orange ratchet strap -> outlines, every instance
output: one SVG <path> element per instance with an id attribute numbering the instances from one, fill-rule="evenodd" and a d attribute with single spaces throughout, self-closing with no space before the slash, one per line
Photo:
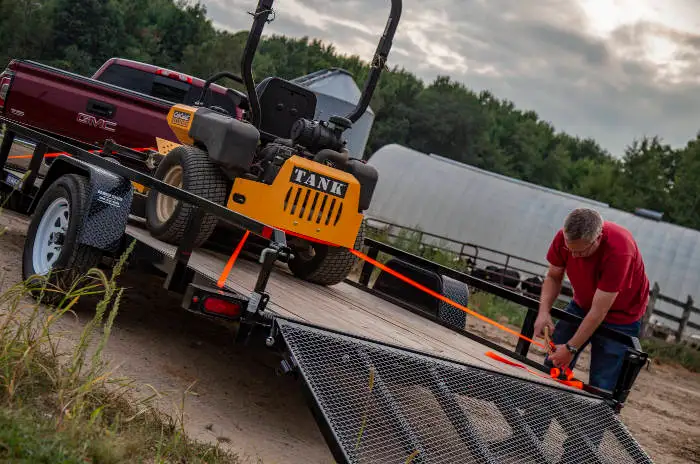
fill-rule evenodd
<path id="1" fill-rule="evenodd" d="M 550 378 L 545 375 L 539 373 L 539 372 L 532 370 L 521 364 L 514 362 L 502 357 L 497 354 L 490 351 L 484 354 L 493 359 L 506 364 L 519 368 L 523 369 L 532 374 L 542 378 Z M 569 379 L 563 380 L 553 376 L 551 378 L 560 383 L 579 389 L 583 389 L 583 382 L 576 380 Z"/>
<path id="2" fill-rule="evenodd" d="M 545 340 L 548 346 L 539 343 L 493 320 L 471 310 L 465 306 L 461 305 L 391 269 L 379 262 L 371 258 L 356 250 L 349 250 L 355 255 L 384 271 L 432 296 L 474 316 L 483 321 L 495 326 L 500 329 L 532 343 L 546 350 L 548 354 L 553 351 L 554 345 L 549 338 L 549 334 L 548 327 L 545 327 Z M 558 368 L 552 368 L 550 371 L 550 377 L 559 382 L 577 388 L 583 388 L 583 383 L 574 379 L 573 371 L 568 366 L 563 369 L 566 380 L 560 378 L 562 371 Z M 488 352 L 487 356 L 497 359 L 527 370 L 539 376 L 547 377 L 528 369 L 524 366 L 508 361 L 492 352 Z"/>
<path id="3" fill-rule="evenodd" d="M 250 231 L 246 230 L 244 235 L 231 256 L 228 261 L 218 280 L 217 285 L 219 288 L 223 288 L 234 265 L 248 237 L 249 237 Z"/>
<path id="4" fill-rule="evenodd" d="M 359 258 L 428 294 L 469 314 L 489 324 L 538 346 L 550 353 L 554 345 L 549 338 L 548 328 L 545 328 L 545 339 L 548 345 L 546 346 L 468 308 L 416 282 L 355 249 L 348 250 Z M 240 251 L 249 234 L 247 230 L 244 236 L 233 253 L 220 276 L 218 286 L 223 287 Z M 551 369 L 550 374 L 551 378 L 561 383 L 578 388 L 583 388 L 583 383 L 575 380 L 572 372 L 567 366 L 565 370 L 566 380 L 560 379 L 561 370 L 557 368 Z M 486 355 L 493 358 L 526 370 L 541 377 L 548 378 L 519 364 L 511 362 L 491 352 L 487 352 Z M 314 242 L 332 245 L 332 244 L 301 235 L 284 229 L 285 233 L 303 238 Z"/>
<path id="5" fill-rule="evenodd" d="M 392 269 L 354 249 L 349 250 L 357 256 L 384 271 L 400 279 L 426 293 L 471 315 L 498 328 L 525 340 L 542 348 L 546 349 L 544 345 L 517 332 L 493 320 L 471 310 L 465 306 L 451 300 L 395 271 Z"/>
<path id="6" fill-rule="evenodd" d="M 562 369 L 554 367 L 550 370 L 550 374 L 552 378 L 557 379 L 562 379 L 564 378 L 569 381 L 573 379 L 574 375 L 572 370 L 567 366 Z M 555 345 L 551 339 L 549 332 L 549 327 L 545 326 L 543 330 L 545 342 L 547 346 L 546 350 L 548 355 L 550 355 L 556 350 Z"/>
<path id="7" fill-rule="evenodd" d="M 70 157 L 71 155 L 65 152 L 54 152 L 52 153 L 46 153 L 42 158 L 53 158 L 58 156 L 63 155 Z M 25 155 L 18 155 L 8 156 L 8 159 L 30 159 L 35 155 L 31 154 L 27 154 Z M 154 148 L 150 147 L 151 148 L 130 148 L 131 150 L 139 152 L 143 152 L 151 150 L 152 151 L 158 151 Z M 102 153 L 102 150 L 89 150 L 88 152 L 93 154 L 98 153 Z"/>

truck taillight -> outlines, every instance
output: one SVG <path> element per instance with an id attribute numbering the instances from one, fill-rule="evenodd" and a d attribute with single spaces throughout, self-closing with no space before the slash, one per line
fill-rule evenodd
<path id="1" fill-rule="evenodd" d="M 162 76 L 190 84 L 192 84 L 193 80 L 192 77 L 177 72 L 164 69 L 156 69 L 156 75 Z"/>
<path id="2" fill-rule="evenodd" d="M 10 87 L 11 83 L 11 75 L 3 74 L 0 78 L 0 109 L 4 108 L 6 99 L 9 92 Z"/>

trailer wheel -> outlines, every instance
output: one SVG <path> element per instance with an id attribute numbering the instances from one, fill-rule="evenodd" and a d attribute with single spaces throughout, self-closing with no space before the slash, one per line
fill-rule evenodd
<path id="1" fill-rule="evenodd" d="M 326 286 L 336 285 L 344 280 L 357 262 L 358 258 L 346 248 L 329 246 L 322 244 L 304 242 L 308 246 L 303 249 L 298 248 L 294 250 L 295 257 L 288 264 L 290 271 L 297 277 L 309 282 Z M 359 250 L 363 246 L 365 231 L 365 225 L 362 221 L 353 249 Z"/>
<path id="2" fill-rule="evenodd" d="M 41 198 L 34 212 L 28 228 L 23 252 L 22 267 L 23 280 L 32 288 L 31 293 L 38 297 L 41 289 L 36 287 L 46 282 L 46 290 L 41 300 L 51 305 L 60 302 L 76 281 L 90 269 L 99 265 L 102 257 L 102 251 L 93 247 L 77 243 L 82 221 L 89 207 L 88 191 L 89 187 L 87 177 L 75 174 L 67 174 L 57 179 L 46 191 Z"/>
<path id="3" fill-rule="evenodd" d="M 197 148 L 183 145 L 172 149 L 160 162 L 155 174 L 156 178 L 166 183 L 183 189 L 221 205 L 225 204 L 228 193 L 228 182 L 222 171 L 210 160 L 206 152 Z M 147 227 L 153 236 L 168 243 L 177 244 L 181 242 L 194 215 L 194 206 L 167 196 L 151 188 L 146 197 L 146 213 Z M 198 247 L 205 243 L 215 229 L 218 220 L 216 216 L 205 214 L 193 246 Z"/>

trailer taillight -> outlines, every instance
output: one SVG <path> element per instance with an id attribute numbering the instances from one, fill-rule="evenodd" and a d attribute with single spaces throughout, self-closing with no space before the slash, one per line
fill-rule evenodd
<path id="1" fill-rule="evenodd" d="M 173 71 L 165 69 L 156 69 L 156 75 L 162 76 L 190 84 L 192 84 L 193 80 L 190 76 Z"/>
<path id="2" fill-rule="evenodd" d="M 204 312 L 235 318 L 240 316 L 243 311 L 243 307 L 237 303 L 220 299 L 213 297 L 209 297 L 204 300 L 203 305 Z"/>
<path id="3" fill-rule="evenodd" d="M 12 78 L 11 75 L 3 74 L 0 79 L 0 109 L 4 108 L 6 99 L 9 92 L 10 87 Z"/>

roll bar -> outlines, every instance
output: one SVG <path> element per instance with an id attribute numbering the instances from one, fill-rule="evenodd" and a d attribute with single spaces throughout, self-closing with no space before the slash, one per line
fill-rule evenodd
<path id="1" fill-rule="evenodd" d="M 354 123 L 364 114 L 369 104 L 377 85 L 381 73 L 386 64 L 393 40 L 400 18 L 402 11 L 402 0 L 392 0 L 390 14 L 383 34 L 379 42 L 370 66 L 371 69 L 367 79 L 360 99 L 355 109 L 345 117 Z"/>
<path id="2" fill-rule="evenodd" d="M 367 79 L 361 96 L 355 108 L 345 117 L 353 123 L 357 121 L 367 109 L 377 85 L 381 73 L 386 64 L 393 40 L 400 18 L 402 10 L 402 0 L 391 0 L 391 11 L 384 32 L 379 42 L 371 63 L 371 69 Z M 252 64 L 262 33 L 265 23 L 269 22 L 269 16 L 273 13 L 272 8 L 274 0 L 259 0 L 256 10 L 253 14 L 254 20 L 245 47 L 241 65 L 242 77 L 247 91 L 251 114 L 251 122 L 256 128 L 260 128 L 261 118 L 261 106 L 258 98 L 252 73 Z"/>

